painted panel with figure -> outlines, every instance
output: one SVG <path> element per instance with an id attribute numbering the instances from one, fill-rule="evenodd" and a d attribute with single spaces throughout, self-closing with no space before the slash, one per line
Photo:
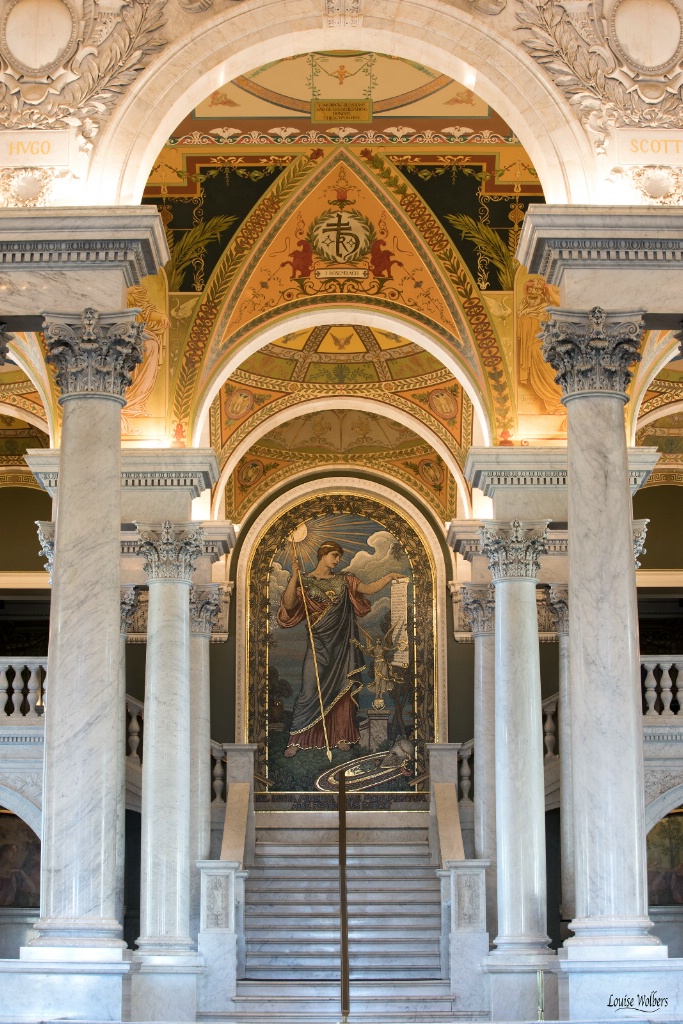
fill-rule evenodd
<path id="1" fill-rule="evenodd" d="M 40 907 L 40 867 L 41 851 L 40 840 L 28 825 L 16 815 L 4 809 L 0 809 L 0 907 L 29 908 Z"/>
<path id="2" fill-rule="evenodd" d="M 647 836 L 647 857 L 649 902 L 650 906 L 677 906 L 683 904 L 683 807 L 667 815 L 654 826 Z"/>
<path id="3" fill-rule="evenodd" d="M 420 536 L 398 512 L 372 499 L 340 494 L 313 498 L 286 511 L 261 539 L 252 560 L 250 576 L 250 682 L 249 707 L 250 739 L 257 743 L 257 799 L 285 807 L 322 807 L 337 790 L 339 768 L 346 765 L 348 790 L 358 807 L 391 806 L 392 795 L 421 799 L 427 784 L 425 744 L 434 737 L 433 592 L 431 562 Z"/>

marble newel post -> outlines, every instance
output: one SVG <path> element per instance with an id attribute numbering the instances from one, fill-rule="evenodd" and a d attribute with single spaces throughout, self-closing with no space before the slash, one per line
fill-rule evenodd
<path id="1" fill-rule="evenodd" d="M 540 670 L 536 593 L 539 556 L 545 549 L 548 522 L 493 522 L 481 527 L 481 552 L 487 556 L 495 590 L 495 757 L 498 911 L 498 932 L 487 969 L 491 972 L 492 1019 L 535 1019 L 537 1008 L 536 974 L 553 960 L 548 948 L 545 849 L 545 805 Z"/>
<path id="2" fill-rule="evenodd" d="M 571 749 L 576 877 L 576 916 L 570 927 L 576 935 L 565 943 L 565 956 L 573 958 L 664 957 L 667 950 L 649 933 L 645 855 L 642 720 L 632 513 L 623 406 L 644 323 L 639 312 L 608 312 L 596 308 L 586 313 L 555 308 L 542 332 L 544 357 L 555 368 L 567 410 L 568 434 L 569 621 L 571 712 Z"/>
<path id="3" fill-rule="evenodd" d="M 219 583 L 192 587 L 190 601 L 190 736 L 191 763 L 190 778 L 190 933 L 193 943 L 197 941 L 200 923 L 201 874 L 196 865 L 196 860 L 209 860 L 210 850 L 212 782 L 210 744 L 210 648 L 211 632 L 221 608 L 221 592 Z"/>
<path id="4" fill-rule="evenodd" d="M 123 947 L 121 926 L 117 918 L 117 827 L 121 784 L 115 767 L 119 757 L 121 704 L 119 655 L 120 469 L 120 416 L 131 371 L 142 359 L 144 324 L 134 322 L 138 310 L 101 314 L 88 308 L 83 314 L 44 314 L 44 330 L 49 362 L 55 366 L 63 414 L 51 610 L 48 673 L 50 684 L 49 708 L 46 714 L 41 893 L 41 914 L 31 946 Z"/>
<path id="5" fill-rule="evenodd" d="M 486 870 L 487 930 L 492 937 L 497 934 L 496 824 L 495 809 L 495 591 L 491 583 L 469 583 L 462 586 L 462 607 L 469 620 L 474 642 L 474 771 L 475 789 L 474 812 L 474 848 L 476 859 L 490 859 L 490 865 Z"/>
<path id="6" fill-rule="evenodd" d="M 562 921 L 570 921 L 575 913 L 574 850 L 572 773 L 571 768 L 571 717 L 569 679 L 569 636 L 568 589 L 565 584 L 551 584 L 548 599 L 557 631 L 559 651 L 559 681 L 558 726 L 560 749 L 560 806 Z"/>

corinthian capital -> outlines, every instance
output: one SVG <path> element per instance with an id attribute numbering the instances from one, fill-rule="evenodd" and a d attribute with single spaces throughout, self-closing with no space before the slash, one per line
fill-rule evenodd
<path id="1" fill-rule="evenodd" d="M 222 596 L 220 584 L 210 584 L 201 586 L 193 586 L 190 595 L 190 627 L 192 633 L 210 635 L 217 622 L 222 607 Z"/>
<path id="2" fill-rule="evenodd" d="M 484 583 L 475 584 L 469 583 L 463 585 L 461 590 L 463 610 L 470 624 L 472 635 L 491 634 L 495 633 L 495 591 L 492 584 Z"/>
<path id="3" fill-rule="evenodd" d="M 7 361 L 9 353 L 9 347 L 8 349 L 9 342 L 13 339 L 13 335 L 7 332 L 5 323 L 0 322 L 0 366 L 4 365 Z"/>
<path id="4" fill-rule="evenodd" d="M 558 634 L 566 634 L 569 630 L 568 607 L 568 586 L 565 584 L 551 584 L 548 593 L 548 603 L 551 609 L 555 623 L 555 627 Z"/>
<path id="5" fill-rule="evenodd" d="M 61 391 L 60 402 L 73 396 L 86 394 L 116 397 L 124 403 L 126 390 L 132 381 L 131 373 L 135 366 L 141 362 L 144 354 L 145 325 L 134 320 L 140 310 L 132 309 L 104 314 L 89 308 L 79 314 L 44 313 L 44 335 L 48 352 L 47 361 L 55 365 L 57 384 Z"/>
<path id="6" fill-rule="evenodd" d="M 480 527 L 482 553 L 487 557 L 490 570 L 494 581 L 515 578 L 536 579 L 540 566 L 540 555 L 545 552 L 547 544 L 547 520 L 539 522 L 523 522 L 515 520 L 509 523 L 492 521 L 489 525 Z"/>
<path id="7" fill-rule="evenodd" d="M 194 571 L 196 559 L 201 553 L 202 528 L 196 528 L 194 523 L 175 524 L 166 521 L 160 525 L 136 524 L 141 538 L 138 552 L 145 557 L 144 569 L 149 581 L 164 579 L 172 579 L 189 582 Z"/>
<path id="8" fill-rule="evenodd" d="M 607 312 L 597 306 L 588 312 L 557 309 L 549 310 L 549 320 L 542 325 L 540 336 L 543 342 L 542 354 L 544 358 L 557 372 L 555 380 L 561 386 L 564 400 L 583 393 L 599 391 L 624 395 L 631 379 L 630 366 L 641 359 L 638 348 L 644 329 L 642 312 Z"/>

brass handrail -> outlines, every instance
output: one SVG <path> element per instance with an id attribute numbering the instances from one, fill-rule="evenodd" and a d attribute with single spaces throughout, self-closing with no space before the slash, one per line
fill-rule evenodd
<path id="1" fill-rule="evenodd" d="M 346 866 L 347 841 L 346 830 L 346 800 L 345 769 L 343 765 L 338 775 L 339 783 L 338 810 L 339 840 L 339 882 L 340 904 L 340 993 L 342 1024 L 347 1024 L 350 1008 L 349 961 L 348 934 L 348 912 Z"/>

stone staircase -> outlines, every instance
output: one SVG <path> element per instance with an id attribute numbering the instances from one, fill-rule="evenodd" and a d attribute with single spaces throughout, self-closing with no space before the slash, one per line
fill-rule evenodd
<path id="1" fill-rule="evenodd" d="M 382 829 L 373 813 L 373 828 L 349 829 L 347 868 L 351 997 L 351 1021 L 453 1021 L 462 1015 L 454 1013 L 449 979 L 442 974 L 440 882 L 430 855 L 426 815 L 420 815 L 420 827 L 410 827 L 405 815 L 388 813 Z M 238 982 L 233 1021 L 254 1022 L 272 1018 L 282 1021 L 340 1021 L 340 990 L 339 894 L 336 828 L 311 828 L 273 832 L 274 839 L 264 838 L 269 830 L 257 830 L 256 852 L 245 886 L 245 978 Z"/>

